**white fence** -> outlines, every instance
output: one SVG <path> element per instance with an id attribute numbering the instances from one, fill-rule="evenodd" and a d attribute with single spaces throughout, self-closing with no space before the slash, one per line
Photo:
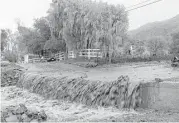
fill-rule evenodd
<path id="1" fill-rule="evenodd" d="M 31 63 L 38 62 L 40 60 L 39 55 L 31 54 L 26 54 L 24 57 L 24 63 Z"/>
<path id="2" fill-rule="evenodd" d="M 41 62 L 41 59 L 39 58 L 34 58 L 33 57 L 32 62 L 35 63 Z"/>
<path id="3" fill-rule="evenodd" d="M 55 57 L 58 61 L 66 59 L 65 58 L 64 52 L 58 52 L 60 53 L 56 53 L 55 56 Z"/>
<path id="4" fill-rule="evenodd" d="M 76 58 L 76 53 L 75 55 L 74 51 L 69 51 L 68 54 L 68 58 Z"/>
<path id="5" fill-rule="evenodd" d="M 92 58 L 102 58 L 103 56 L 100 49 L 85 49 L 81 50 L 78 54 L 79 54 L 79 57 L 84 57 L 89 59 Z M 48 57 L 49 56 L 44 56 L 44 59 L 42 59 L 38 56 L 40 55 L 30 54 L 26 54 L 24 57 L 24 63 L 33 63 L 42 62 L 42 61 L 44 62 Z M 65 53 L 63 52 L 58 52 L 60 53 L 56 53 L 55 56 L 55 57 L 58 61 L 66 59 L 65 58 Z M 76 53 L 75 55 L 74 51 L 69 51 L 68 56 L 68 58 L 76 58 Z"/>
<path id="6" fill-rule="evenodd" d="M 87 59 L 94 58 L 98 58 L 96 57 L 101 58 L 102 58 L 102 54 L 100 50 L 101 49 L 84 49 L 79 52 L 79 56 L 89 58 Z"/>

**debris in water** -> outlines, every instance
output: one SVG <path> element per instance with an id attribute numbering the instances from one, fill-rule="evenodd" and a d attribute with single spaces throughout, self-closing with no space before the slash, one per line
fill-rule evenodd
<path id="1" fill-rule="evenodd" d="M 1 112 L 1 122 L 32 122 L 36 121 L 39 122 L 46 121 L 47 119 L 47 115 L 46 115 L 44 110 L 38 111 L 40 112 L 36 111 L 32 111 L 28 110 L 26 106 L 23 104 L 19 104 L 17 107 L 13 106 L 14 107 L 10 106 L 8 107 L 2 111 Z"/>

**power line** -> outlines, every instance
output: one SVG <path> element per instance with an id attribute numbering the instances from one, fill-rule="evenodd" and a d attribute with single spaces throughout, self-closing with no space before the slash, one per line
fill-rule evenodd
<path id="1" fill-rule="evenodd" d="M 144 5 L 131 9 L 127 10 L 127 12 L 130 11 L 140 8 L 147 6 L 151 4 L 153 4 L 161 1 L 163 0 L 156 0 L 158 1 L 154 1 L 150 3 Z"/>
<path id="2" fill-rule="evenodd" d="M 128 7 L 126 7 L 127 9 L 133 7 L 134 7 L 141 4 L 151 1 L 152 0 L 146 0 L 144 1 L 134 5 L 132 5 Z"/>
<path id="3" fill-rule="evenodd" d="M 163 0 L 159 0 L 152 2 L 138 7 L 132 9 L 126 10 L 127 12 L 140 8 L 147 6 L 151 4 L 153 4 L 161 1 Z"/>

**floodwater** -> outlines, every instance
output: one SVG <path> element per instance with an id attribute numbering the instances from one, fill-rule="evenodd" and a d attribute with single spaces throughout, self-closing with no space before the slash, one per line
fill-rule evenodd
<path id="1" fill-rule="evenodd" d="M 4 87 L 1 89 L 1 93 L 3 93 L 3 95 L 1 99 L 1 107 L 2 107 L 1 111 L 5 109 L 6 107 L 11 106 L 17 106 L 20 104 L 24 104 L 29 110 L 36 111 L 44 110 L 48 117 L 48 122 L 53 121 L 51 122 L 60 121 L 94 121 L 103 120 L 108 119 L 110 122 L 110 117 L 114 116 L 117 117 L 125 115 L 127 115 L 140 114 L 133 110 L 128 111 L 124 111 L 112 108 L 108 108 L 96 107 L 94 108 L 85 106 L 85 105 L 75 103 L 71 103 L 57 100 L 47 100 L 45 99 L 41 96 L 30 92 L 21 88 L 18 88 L 14 86 L 10 86 L 12 87 Z"/>
<path id="2" fill-rule="evenodd" d="M 8 87 L 1 87 L 1 110 L 3 110 L 8 106 L 16 106 L 21 103 L 25 104 L 26 107 L 31 110 L 36 110 L 38 111 L 42 109 L 44 110 L 48 117 L 48 122 L 53 121 L 53 122 L 58 121 L 81 121 L 87 122 L 92 121 L 96 122 L 98 121 L 103 122 L 120 121 L 124 122 L 128 121 L 130 122 L 134 121 L 138 122 L 145 121 L 143 122 L 155 121 L 153 122 L 160 121 L 179 121 L 179 111 L 174 111 L 166 110 L 168 111 L 158 110 L 142 110 L 137 111 L 131 110 L 123 110 L 110 107 L 111 108 L 93 107 L 88 107 L 84 105 L 75 103 L 66 102 L 58 100 L 46 100 L 41 96 L 30 92 L 21 88 L 18 88 L 14 86 Z M 154 81 L 155 78 L 159 78 L 165 80 L 163 81 L 179 82 L 179 68 L 172 68 L 169 63 L 164 62 L 162 63 L 155 62 L 145 63 L 132 63 L 111 65 L 107 65 L 99 66 L 95 68 L 85 68 L 70 64 L 68 64 L 57 62 L 52 63 L 47 63 L 25 64 L 21 65 L 26 69 L 26 72 L 42 74 L 50 76 L 66 76 L 70 78 L 79 77 L 84 77 L 85 79 L 94 80 L 106 81 L 107 82 L 115 80 L 122 75 L 128 75 L 131 82 L 137 82 L 142 81 L 147 82 Z"/>
<path id="3" fill-rule="evenodd" d="M 174 121 L 175 122 L 179 121 L 179 111 L 165 110 L 154 110 L 148 109 L 146 110 L 140 109 L 136 111 L 132 110 L 126 110 L 118 109 L 110 107 L 109 108 L 97 107 L 88 107 L 84 105 L 75 103 L 66 102 L 58 100 L 47 100 L 45 99 L 41 96 L 30 92 L 21 88 L 17 88 L 16 86 L 12 86 L 8 87 L 2 87 L 1 90 L 1 102 L 1 111 L 3 111 L 6 107 L 11 106 L 18 106 L 19 104 L 23 104 L 29 109 L 27 110 L 36 111 L 44 110 L 47 115 L 47 122 L 71 122 L 75 121 L 76 122 L 135 122 L 152 122 L 150 121 L 157 122 L 170 122 Z"/>
<path id="4" fill-rule="evenodd" d="M 159 78 L 167 81 L 179 81 L 179 68 L 172 68 L 170 64 L 165 62 L 161 63 L 155 62 L 149 62 L 143 63 L 145 62 L 137 63 L 118 64 L 112 65 L 107 65 L 99 66 L 95 68 L 88 68 L 80 67 L 75 65 L 56 62 L 54 63 L 47 63 L 27 64 L 22 65 L 29 70 L 26 71 L 31 72 L 40 73 L 45 75 L 56 76 L 68 76 L 69 78 L 82 77 L 89 80 L 111 81 L 116 80 L 119 76 L 124 75 L 128 75 L 130 79 L 131 82 L 142 82 L 142 81 L 146 82 L 150 82 L 155 80 L 155 78 Z"/>

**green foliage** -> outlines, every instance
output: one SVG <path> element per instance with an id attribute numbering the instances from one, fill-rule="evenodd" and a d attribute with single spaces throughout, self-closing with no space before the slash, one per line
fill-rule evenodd
<path id="1" fill-rule="evenodd" d="M 172 36 L 173 41 L 171 45 L 171 52 L 175 54 L 179 54 L 179 31 L 178 33 L 174 33 Z"/>
<path id="2" fill-rule="evenodd" d="M 48 23 L 46 19 L 47 18 L 42 18 L 44 17 L 37 19 L 36 19 L 34 23 L 34 26 L 38 33 L 39 31 L 40 34 L 44 40 L 45 41 L 49 40 L 51 35 L 50 34 L 50 28 Z"/>
<path id="3" fill-rule="evenodd" d="M 10 62 L 17 62 L 18 59 L 17 52 L 12 51 L 8 50 L 6 51 L 5 51 L 3 55 L 4 55 L 4 58 Z"/>
<path id="4" fill-rule="evenodd" d="M 162 37 L 153 37 L 149 39 L 148 40 L 147 45 L 148 49 L 152 55 L 156 55 L 159 54 L 164 51 L 165 47 L 166 47 L 165 42 L 166 42 L 164 38 Z"/>
<path id="5" fill-rule="evenodd" d="M 50 39 L 47 41 L 46 42 L 44 46 L 44 49 L 51 49 L 52 52 L 63 51 L 65 51 L 65 43 L 61 41 L 59 41 L 55 39 Z"/>
<path id="6" fill-rule="evenodd" d="M 70 50 L 79 50 L 85 48 L 101 48 L 105 52 L 106 56 L 115 56 L 115 55 L 118 50 L 117 50 L 127 30 L 128 24 L 127 14 L 124 7 L 119 5 L 117 6 L 110 5 L 101 2 L 99 3 L 88 0 L 56 0 L 51 3 L 51 8 L 49 11 L 48 19 L 51 25 L 51 34 L 54 38 L 58 39 L 62 38 L 63 40 L 60 41 L 65 41 L 67 49 Z"/>
<path id="7" fill-rule="evenodd" d="M 1 50 L 2 52 L 5 48 L 7 44 L 8 36 L 9 34 L 9 30 L 7 29 L 1 29 Z"/>
<path id="8" fill-rule="evenodd" d="M 135 47 L 135 56 L 138 57 L 136 56 L 141 57 L 143 56 L 145 51 L 146 51 L 146 48 L 144 47 L 146 47 L 144 43 L 145 42 L 137 41 L 134 43 Z"/>
<path id="9" fill-rule="evenodd" d="M 90 0 L 53 0 L 50 7 L 48 11 L 48 15 L 39 19 L 35 19 L 34 28 L 27 28 L 20 25 L 18 29 L 21 35 L 22 36 L 18 38 L 21 39 L 21 45 L 25 46 L 28 52 L 34 52 L 41 49 L 46 49 L 66 51 L 69 50 L 77 51 L 81 49 L 92 48 L 100 48 L 104 51 L 105 57 L 109 57 L 109 61 L 112 59 L 110 58 L 118 55 L 118 49 L 119 45 L 122 45 L 123 39 L 126 35 L 125 36 L 128 26 L 128 21 L 127 14 L 125 10 L 124 6 L 118 5 L 117 6 L 111 5 L 101 2 L 97 2 Z"/>
<path id="10" fill-rule="evenodd" d="M 176 15 L 176 16 L 170 19 L 158 22 L 154 22 L 146 24 L 147 25 L 142 26 L 139 28 L 128 32 L 128 34 L 130 34 L 134 40 L 135 37 L 136 39 L 143 40 L 143 41 L 147 39 L 148 38 L 156 36 L 161 36 L 166 38 L 170 35 L 175 32 L 178 32 L 179 30 L 179 15 Z"/>
<path id="11" fill-rule="evenodd" d="M 25 52 L 30 52 L 32 53 L 42 49 L 45 42 L 44 42 L 43 38 L 38 31 L 30 28 L 24 27 L 20 25 L 19 24 L 18 30 L 20 34 L 18 38 L 19 40 L 19 47 L 21 47 L 20 50 L 28 50 Z M 25 47 L 22 47 L 23 46 Z"/>
<path id="12" fill-rule="evenodd" d="M 124 48 L 124 55 L 128 55 L 129 53 L 130 48 L 131 44 L 132 43 L 127 42 L 127 44 L 126 42 L 123 48 Z"/>
<path id="13" fill-rule="evenodd" d="M 157 54 L 163 55 L 161 54 L 166 54 L 165 51 L 168 52 L 169 50 L 171 53 L 175 53 L 179 52 L 177 51 L 178 49 L 177 44 L 174 37 L 175 33 L 179 32 L 179 15 L 176 15 L 176 16 L 170 19 L 164 21 L 158 22 L 156 22 L 150 23 L 140 27 L 140 28 L 130 31 L 127 33 L 133 38 L 131 39 L 136 39 L 146 43 L 145 46 L 147 46 L 151 54 L 156 54 L 154 50 L 155 49 L 159 46 L 152 48 L 153 46 L 152 45 L 156 44 L 161 45 L 157 52 Z M 165 41 L 163 43 L 159 41 L 152 41 L 152 44 L 151 44 L 147 42 L 151 42 L 147 40 L 149 39 L 150 41 L 151 37 L 158 37 L 165 38 L 161 40 Z M 158 53 L 162 50 L 163 44 L 166 46 L 164 46 L 165 50 L 163 53 Z"/>

